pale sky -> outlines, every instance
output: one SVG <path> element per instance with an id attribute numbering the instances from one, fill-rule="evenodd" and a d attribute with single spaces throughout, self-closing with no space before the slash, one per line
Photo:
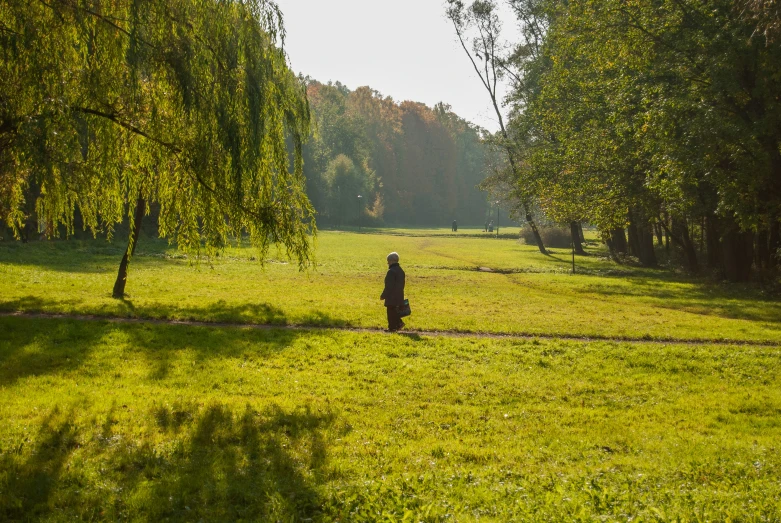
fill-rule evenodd
<path id="1" fill-rule="evenodd" d="M 397 101 L 412 100 L 431 106 L 441 101 L 450 104 L 458 115 L 492 131 L 498 130 L 498 123 L 486 92 L 459 43 L 452 26 L 445 16 L 445 0 L 276 0 L 284 15 L 287 37 L 285 45 L 293 70 L 325 83 L 338 80 L 352 90 L 366 85 Z M 513 20 L 507 16 L 504 27 L 509 31 L 513 29 Z"/>

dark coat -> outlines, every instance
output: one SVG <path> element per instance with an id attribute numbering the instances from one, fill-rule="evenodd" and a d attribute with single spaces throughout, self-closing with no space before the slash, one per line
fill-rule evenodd
<path id="1" fill-rule="evenodd" d="M 385 300 L 385 307 L 403 305 L 404 301 L 405 276 L 404 272 L 398 263 L 395 263 L 390 266 L 385 278 L 385 287 L 380 298 Z"/>

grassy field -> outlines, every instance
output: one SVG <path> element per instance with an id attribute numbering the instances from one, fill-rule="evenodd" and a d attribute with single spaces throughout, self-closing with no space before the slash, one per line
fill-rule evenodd
<path id="1" fill-rule="evenodd" d="M 229 248 L 222 257 L 193 266 L 193 260 L 185 259 L 162 241 L 142 240 L 131 266 L 126 301 L 116 301 L 110 295 L 123 246 L 102 241 L 43 242 L 26 245 L 0 242 L 0 310 L 51 312 L 215 321 L 369 327 L 382 327 L 385 313 L 378 299 L 385 270 L 384 256 L 393 249 L 399 252 L 408 277 L 407 293 L 415 310 L 409 326 L 420 329 L 532 334 L 537 335 L 752 341 L 781 341 L 781 301 L 753 288 L 693 280 L 666 270 L 649 270 L 610 262 L 601 246 L 591 245 L 590 256 L 577 258 L 577 274 L 571 276 L 569 252 L 554 249 L 551 256 L 542 256 L 534 248 L 510 239 L 492 239 L 476 230 L 463 230 L 456 237 L 448 230 L 389 230 L 388 234 L 322 231 L 317 240 L 317 268 L 305 274 L 276 255 L 262 268 L 251 248 Z"/>
<path id="2" fill-rule="evenodd" d="M 131 266 L 127 300 L 113 300 L 110 293 L 122 247 L 99 241 L 0 243 L 0 310 L 254 323 L 381 327 L 385 319 L 379 296 L 388 251 L 400 251 L 415 315 L 407 323 L 417 329 L 568 336 L 742 341 L 742 345 L 501 339 L 363 333 L 338 330 L 280 330 L 0 317 L 0 520 L 19 521 L 427 521 L 714 521 L 781 522 L 781 346 L 757 346 L 757 342 L 781 342 L 781 302 L 756 287 L 715 284 L 673 273 L 614 264 L 595 243 L 571 276 L 567 251 L 545 256 L 512 239 L 493 239 L 482 233 L 418 230 L 323 232 L 318 239 L 318 268 L 303 274 L 276 254 L 262 268 L 252 249 L 231 247 L 219 258 L 194 264 L 160 241 L 143 239 Z"/>
<path id="3" fill-rule="evenodd" d="M 342 332 L 275 331 L 0 318 L 0 520 L 287 521 L 710 521 L 772 522 L 781 520 L 781 352 L 780 348 L 428 338 Z"/>

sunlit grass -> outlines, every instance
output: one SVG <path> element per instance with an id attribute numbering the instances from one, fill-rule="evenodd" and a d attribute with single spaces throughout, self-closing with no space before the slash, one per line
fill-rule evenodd
<path id="1" fill-rule="evenodd" d="M 480 237 L 478 232 L 449 237 L 449 231 L 399 230 L 389 234 L 322 231 L 317 240 L 317 268 L 305 274 L 275 253 L 263 269 L 253 248 L 228 248 L 222 257 L 193 264 L 163 242 L 143 239 L 131 266 L 126 301 L 113 300 L 110 295 L 123 246 L 100 241 L 35 243 L 27 245 L 0 243 L 0 309 L 217 321 L 369 327 L 384 326 L 384 310 L 379 299 L 387 252 L 399 251 L 408 279 L 407 292 L 414 310 L 409 326 L 420 329 L 580 336 L 781 341 L 781 302 L 749 287 L 710 283 L 669 272 L 614 264 L 599 245 L 590 245 L 590 256 L 576 258 L 576 274 L 572 276 L 570 252 L 555 249 L 549 257 L 515 240 Z"/>
<path id="2" fill-rule="evenodd" d="M 0 519 L 70 521 L 75 519 L 134 520 L 380 521 L 446 521 L 595 520 L 612 521 L 779 521 L 781 460 L 778 447 L 781 436 L 781 352 L 767 348 L 425 338 L 339 332 L 264 331 L 0 318 Z"/>
<path id="3" fill-rule="evenodd" d="M 282 331 L 0 318 L 0 520 L 287 521 L 779 521 L 781 493 L 778 443 L 781 439 L 781 353 L 777 347 L 727 346 L 434 338 L 331 331 Z M 385 318 L 379 297 L 387 252 L 400 252 L 415 313 L 408 323 L 414 328 L 554 335 L 781 341 L 781 305 L 757 289 L 690 279 L 667 271 L 616 265 L 595 243 L 571 276 L 569 252 L 555 250 L 549 258 L 511 239 L 491 239 L 474 232 L 398 230 L 391 233 L 324 232 L 318 237 L 318 269 L 303 274 L 276 253 L 262 269 L 252 249 L 231 247 L 219 258 L 194 264 L 160 241 L 143 240 L 132 263 L 126 301 L 109 297 L 122 247 L 101 241 L 0 244 L 0 309 L 258 323 L 381 327 Z"/>

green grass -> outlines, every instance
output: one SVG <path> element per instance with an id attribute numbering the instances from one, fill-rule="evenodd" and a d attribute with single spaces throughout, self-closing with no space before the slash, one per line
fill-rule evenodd
<path id="1" fill-rule="evenodd" d="M 261 330 L 0 317 L 0 520 L 269 521 L 781 521 L 781 347 L 420 337 L 337 331 Z M 195 265 L 162 242 L 143 239 L 132 263 L 126 301 L 109 297 L 123 245 L 96 241 L 0 243 L 0 310 L 258 323 L 380 327 L 385 319 L 379 296 L 388 251 L 400 251 L 414 313 L 408 324 L 413 328 L 480 332 L 698 340 L 781 341 L 781 303 L 755 287 L 713 284 L 674 273 L 614 264 L 595 243 L 570 276 L 568 251 L 555 250 L 548 258 L 512 239 L 493 239 L 480 232 L 419 229 L 320 233 L 317 270 L 303 274 L 275 254 L 262 269 L 252 249 L 231 247 L 220 258 Z"/>
<path id="2" fill-rule="evenodd" d="M 781 521 L 781 351 L 777 348 L 436 338 L 327 331 L 304 332 L 0 318 L 0 520 L 275 521 Z"/>
<path id="3" fill-rule="evenodd" d="M 22 244 L 0 243 L 0 310 L 13 310 L 216 321 L 335 326 L 382 327 L 385 313 L 379 300 L 387 252 L 398 251 L 408 276 L 407 292 L 414 310 L 409 326 L 419 329 L 546 335 L 767 342 L 781 342 L 781 301 L 752 287 L 709 283 L 664 270 L 650 270 L 613 263 L 596 243 L 589 247 L 590 256 L 577 258 L 577 275 L 570 275 L 570 253 L 554 249 L 551 256 L 542 256 L 534 248 L 509 239 L 492 239 L 476 230 L 467 230 L 454 236 L 450 231 L 417 229 L 358 233 L 323 231 L 317 241 L 318 269 L 305 274 L 275 254 L 263 270 L 251 248 L 229 248 L 222 257 L 195 266 L 161 241 L 143 239 L 131 264 L 126 301 L 113 300 L 110 295 L 123 246 L 102 241 L 69 241 Z M 478 272 L 478 267 L 492 268 L 493 272 Z"/>
<path id="4" fill-rule="evenodd" d="M 486 232 L 482 226 L 472 226 L 462 227 L 460 226 L 458 231 L 454 232 L 449 228 L 408 227 L 402 228 L 393 227 L 375 228 L 363 228 L 359 231 L 354 227 L 346 229 L 351 232 L 360 232 L 376 234 L 417 237 L 429 237 L 480 238 L 486 239 L 491 238 L 496 238 L 496 230 L 490 233 Z M 507 239 L 518 239 L 519 235 L 519 229 L 518 225 L 500 226 L 499 234 L 500 238 Z M 591 239 L 595 239 L 594 234 L 588 230 L 584 233 Z"/>

